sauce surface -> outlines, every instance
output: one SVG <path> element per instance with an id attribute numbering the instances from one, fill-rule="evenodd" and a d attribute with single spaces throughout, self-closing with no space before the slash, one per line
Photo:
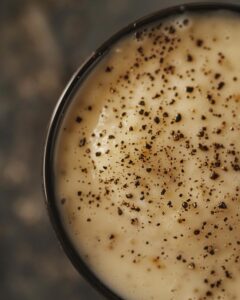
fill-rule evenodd
<path id="1" fill-rule="evenodd" d="M 240 19 L 238 15 L 225 11 L 200 14 L 185 14 L 154 24 L 131 35 L 117 43 L 88 77 L 79 90 L 64 119 L 56 147 L 55 178 L 58 207 L 66 230 L 79 253 L 96 275 L 107 285 L 123 298 L 131 300 L 165 300 L 240 299 L 240 222 L 240 90 L 239 86 L 240 62 Z"/>

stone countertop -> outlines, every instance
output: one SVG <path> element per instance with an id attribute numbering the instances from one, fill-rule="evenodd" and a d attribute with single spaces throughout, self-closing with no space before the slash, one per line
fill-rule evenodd
<path id="1" fill-rule="evenodd" d="M 1 0 L 0 9 L 0 125 L 0 245 L 0 299 L 17 300 L 79 299 L 83 300 L 104 299 L 85 282 L 72 266 L 61 249 L 50 224 L 44 205 L 41 181 L 41 171 L 43 148 L 47 125 L 52 111 L 61 92 L 73 73 L 86 57 L 107 38 L 123 26 L 140 17 L 168 5 L 181 2 L 174 0 L 83 0 L 79 1 L 69 0 L 46 0 L 40 1 L 21 0 Z"/>

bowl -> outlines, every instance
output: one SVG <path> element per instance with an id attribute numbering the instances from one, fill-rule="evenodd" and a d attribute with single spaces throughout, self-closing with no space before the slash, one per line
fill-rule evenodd
<path id="1" fill-rule="evenodd" d="M 60 215 L 57 208 L 54 181 L 54 171 L 53 167 L 54 163 L 54 152 L 57 136 L 62 122 L 69 106 L 79 88 L 86 77 L 94 68 L 107 54 L 111 47 L 117 43 L 121 39 L 129 34 L 133 33 L 145 26 L 171 16 L 178 15 L 187 12 L 197 12 L 201 13 L 211 11 L 223 9 L 240 13 L 240 5 L 227 3 L 212 3 L 201 3 L 183 4 L 160 10 L 152 14 L 137 20 L 118 32 L 109 39 L 90 56 L 82 66 L 78 69 L 69 82 L 66 87 L 57 103 L 52 115 L 48 129 L 44 151 L 43 166 L 43 186 L 45 197 L 45 202 L 50 219 L 59 241 L 66 254 L 76 269 L 89 283 L 108 299 L 115 300 L 123 299 L 115 293 L 100 280 L 87 265 L 75 249 L 73 244 L 67 234 L 61 221 Z"/>

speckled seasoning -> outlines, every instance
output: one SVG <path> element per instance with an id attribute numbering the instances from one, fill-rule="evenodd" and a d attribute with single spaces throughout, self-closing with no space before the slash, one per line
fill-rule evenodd
<path id="1" fill-rule="evenodd" d="M 216 299 L 234 300 L 240 298 L 240 136 L 240 89 L 239 85 L 240 67 L 240 20 L 237 15 L 224 11 L 201 14 L 186 14 L 168 19 L 140 30 L 117 43 L 87 78 L 76 95 L 64 119 L 56 147 L 55 175 L 58 206 L 65 227 L 80 255 L 99 278 L 124 299 L 135 300 L 193 300 Z"/>

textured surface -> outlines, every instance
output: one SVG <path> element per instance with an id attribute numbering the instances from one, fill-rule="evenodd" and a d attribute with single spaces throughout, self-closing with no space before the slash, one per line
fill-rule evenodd
<path id="1" fill-rule="evenodd" d="M 1 241 L 0 254 L 0 283 L 1 299 L 15 300 L 42 299 L 79 299 L 84 300 L 101 299 L 99 295 L 77 274 L 60 248 L 52 229 L 45 210 L 41 185 L 41 169 L 43 146 L 47 124 L 56 101 L 69 78 L 83 60 L 109 36 L 124 25 L 141 16 L 167 5 L 179 3 L 178 1 L 140 0 L 84 0 L 78 1 L 68 0 L 55 0 L 32 1 L 22 0 L 20 5 L 18 0 L 1 0 L 0 7 L 0 34 L 1 38 L 0 53 L 0 166 L 0 237 Z"/>

